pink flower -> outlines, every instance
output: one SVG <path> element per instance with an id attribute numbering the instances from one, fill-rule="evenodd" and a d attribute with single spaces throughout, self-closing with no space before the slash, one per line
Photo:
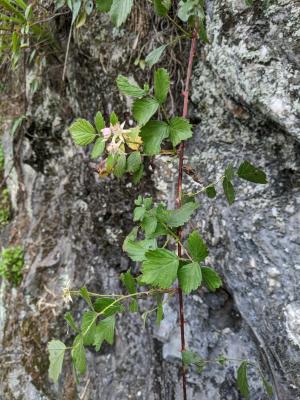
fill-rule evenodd
<path id="1" fill-rule="evenodd" d="M 111 133 L 111 129 L 107 127 L 106 127 L 101 130 L 101 131 L 103 135 L 104 139 L 106 139 L 106 140 L 110 137 Z"/>

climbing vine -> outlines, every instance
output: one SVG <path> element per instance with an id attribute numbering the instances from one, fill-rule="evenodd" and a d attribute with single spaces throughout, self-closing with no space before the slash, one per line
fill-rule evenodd
<path id="1" fill-rule="evenodd" d="M 113 111 L 106 121 L 100 110 L 96 113 L 93 123 L 83 118 L 76 119 L 69 128 L 73 141 L 80 146 L 89 146 L 91 158 L 97 161 L 100 178 L 113 174 L 118 180 L 127 174 L 136 185 L 142 180 L 146 166 L 145 160 L 159 155 L 178 159 L 178 177 L 175 209 L 170 209 L 163 203 L 154 203 L 151 197 L 137 196 L 133 213 L 133 220 L 136 225 L 124 240 L 123 250 L 133 262 L 138 263 L 139 273 L 134 275 L 130 269 L 120 277 L 126 294 L 94 294 L 84 287 L 77 290 L 66 286 L 63 296 L 67 302 L 79 297 L 84 299 L 89 309 L 82 314 L 81 322 L 77 323 L 69 311 L 64 318 L 76 337 L 68 348 L 62 341 L 54 339 L 49 342 L 48 347 L 50 364 L 49 375 L 54 382 L 58 380 L 62 370 L 65 352 L 70 351 L 76 374 L 85 374 L 87 367 L 85 348 L 92 345 L 99 352 L 104 341 L 113 345 L 117 315 L 127 312 L 138 313 L 140 309 L 139 302 L 148 297 L 154 298 L 155 306 L 141 315 L 145 321 L 149 314 L 156 313 L 156 323 L 160 324 L 164 316 L 164 305 L 173 296 L 178 296 L 181 343 L 183 400 L 187 399 L 186 368 L 195 365 L 200 372 L 207 365 L 208 361 L 186 348 L 184 326 L 185 322 L 183 298 L 203 285 L 210 291 L 217 291 L 223 284 L 218 272 L 207 264 L 208 248 L 197 229 L 183 236 L 193 215 L 199 206 L 197 196 L 205 195 L 212 199 L 217 197 L 220 186 L 230 206 L 235 200 L 235 182 L 239 179 L 258 184 L 267 184 L 265 172 L 246 161 L 237 160 L 236 165 L 229 164 L 221 177 L 195 192 L 186 192 L 183 185 L 184 161 L 184 142 L 193 136 L 193 127 L 188 118 L 189 87 L 192 74 L 193 60 L 196 55 L 197 41 L 209 42 L 205 27 L 205 9 L 203 0 L 183 0 L 176 2 L 169 0 L 148 0 L 158 17 L 167 18 L 178 30 L 178 39 L 163 44 L 149 53 L 144 62 L 151 68 L 159 62 L 167 47 L 173 45 L 182 38 L 190 40 L 190 53 L 187 61 L 185 86 L 183 94 L 183 110 L 181 115 L 169 115 L 167 106 L 171 77 L 165 68 L 154 69 L 152 81 L 139 84 L 120 74 L 115 81 L 121 94 L 132 99 L 132 117 L 122 121 Z M 39 37 L 46 34 L 44 30 L 37 30 L 39 25 L 30 23 L 33 11 L 31 6 L 21 1 L 7 1 L 0 1 L 20 25 L 19 35 L 12 35 L 12 64 L 17 65 L 21 43 L 20 35 L 31 30 Z M 133 7 L 133 0 L 95 0 L 96 11 L 108 13 L 115 26 L 119 27 L 125 22 Z M 221 365 L 229 362 L 240 363 L 237 372 L 237 383 L 240 393 L 248 399 L 250 391 L 247 378 L 247 367 L 256 368 L 267 393 L 272 396 L 272 388 L 256 365 L 248 360 L 231 360 L 221 355 L 214 361 Z M 66 0 L 56 0 L 56 11 L 67 7 L 72 13 L 71 28 L 83 26 L 94 8 L 94 1 Z"/>

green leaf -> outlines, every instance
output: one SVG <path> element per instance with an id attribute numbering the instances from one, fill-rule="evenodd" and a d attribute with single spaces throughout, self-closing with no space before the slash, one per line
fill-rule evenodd
<path id="1" fill-rule="evenodd" d="M 232 180 L 235 174 L 234 168 L 233 168 L 232 164 L 229 164 L 225 170 L 225 173 L 224 174 L 226 178 L 230 181 Z"/>
<path id="2" fill-rule="evenodd" d="M 235 199 L 235 193 L 234 188 L 230 180 L 229 180 L 225 177 L 223 180 L 223 189 L 227 200 L 229 205 L 233 204 L 233 203 Z"/>
<path id="3" fill-rule="evenodd" d="M 96 6 L 98 11 L 103 12 L 109 12 L 111 8 L 113 0 L 96 0 Z"/>
<path id="4" fill-rule="evenodd" d="M 109 154 L 106 160 L 106 162 L 105 167 L 108 174 L 111 173 L 115 165 L 116 161 L 116 156 L 112 154 Z"/>
<path id="5" fill-rule="evenodd" d="M 143 146 L 145 154 L 150 155 L 156 155 L 160 153 L 162 141 L 169 136 L 169 129 L 168 125 L 164 122 L 152 120 L 142 127 L 141 132 L 141 136 L 143 140 Z"/>
<path id="6" fill-rule="evenodd" d="M 118 117 L 115 112 L 112 112 L 110 115 L 110 123 L 112 126 L 116 125 L 119 121 Z"/>
<path id="7" fill-rule="evenodd" d="M 147 238 L 155 232 L 157 225 L 157 218 L 153 216 L 149 215 L 146 215 L 143 220 L 141 224 L 141 226 L 145 233 L 146 238 Z"/>
<path id="8" fill-rule="evenodd" d="M 129 82 L 128 78 L 125 77 L 121 75 L 119 75 L 116 80 L 117 86 L 120 92 L 125 95 L 133 97 L 140 98 L 146 95 L 146 92 L 137 85 Z"/>
<path id="9" fill-rule="evenodd" d="M 139 151 L 134 151 L 128 156 L 127 163 L 127 171 L 133 173 L 138 171 L 141 165 L 142 161 L 141 155 Z"/>
<path id="10" fill-rule="evenodd" d="M 210 291 L 215 292 L 215 290 L 221 287 L 222 283 L 222 281 L 218 273 L 212 269 L 208 267 L 202 267 L 201 269 L 203 281 L 204 284 Z"/>
<path id="11" fill-rule="evenodd" d="M 245 397 L 247 400 L 249 397 L 249 386 L 247 376 L 247 369 L 248 365 L 247 361 L 243 361 L 240 365 L 237 372 L 237 386 L 239 390 L 243 397 Z"/>
<path id="12" fill-rule="evenodd" d="M 133 4 L 133 0 L 113 0 L 113 2 L 110 11 L 110 15 L 113 23 L 118 27 L 120 27 L 126 20 L 131 11 Z"/>
<path id="13" fill-rule="evenodd" d="M 181 352 L 182 356 L 182 360 L 184 365 L 187 366 L 194 364 L 202 369 L 204 365 L 204 360 L 195 352 L 188 350 Z"/>
<path id="14" fill-rule="evenodd" d="M 238 170 L 238 176 L 243 179 L 251 182 L 260 184 L 264 184 L 268 183 L 267 180 L 266 175 L 261 169 L 257 168 L 247 161 L 244 161 L 240 166 Z"/>
<path id="15" fill-rule="evenodd" d="M 179 9 L 178 10 L 178 18 L 182 20 L 183 22 L 187 22 L 191 17 L 191 19 L 197 17 L 202 21 L 205 17 L 203 7 L 203 2 L 200 0 L 181 0 L 178 5 Z"/>
<path id="16" fill-rule="evenodd" d="M 82 335 L 77 335 L 74 340 L 71 352 L 72 359 L 76 370 L 79 374 L 84 374 L 86 371 L 86 357 L 85 350 L 84 348 Z"/>
<path id="17" fill-rule="evenodd" d="M 93 306 L 90 296 L 86 287 L 84 287 L 80 289 L 80 294 L 81 296 L 86 302 L 93 311 Z"/>
<path id="18" fill-rule="evenodd" d="M 155 13 L 159 16 L 165 16 L 167 15 L 169 10 L 170 10 L 171 4 L 171 0 L 154 0 L 154 7 Z"/>
<path id="19" fill-rule="evenodd" d="M 143 176 L 144 168 L 144 167 L 142 163 L 140 167 L 133 175 L 132 180 L 134 184 L 138 184 L 141 180 Z"/>
<path id="20" fill-rule="evenodd" d="M 147 56 L 145 60 L 146 64 L 148 64 L 150 68 L 157 63 L 158 63 L 163 53 L 167 46 L 168 45 L 163 45 L 151 51 Z"/>
<path id="21" fill-rule="evenodd" d="M 102 137 L 97 139 L 94 145 L 91 153 L 91 157 L 92 159 L 96 159 L 101 156 L 103 152 L 105 149 L 105 142 L 103 138 Z"/>
<path id="22" fill-rule="evenodd" d="M 62 366 L 66 347 L 64 343 L 58 340 L 52 340 L 48 343 L 49 359 L 50 363 L 49 370 L 49 378 L 55 382 L 57 382 L 62 370 Z"/>
<path id="23" fill-rule="evenodd" d="M 101 112 L 97 112 L 95 116 L 95 123 L 96 129 L 98 133 L 101 133 L 101 131 L 104 127 L 105 129 L 105 122 L 103 116 Z"/>
<path id="24" fill-rule="evenodd" d="M 140 207 L 136 207 L 134 210 L 133 222 L 134 221 L 139 221 L 143 219 L 144 218 L 145 212 L 146 211 L 144 207 L 142 206 Z"/>
<path id="25" fill-rule="evenodd" d="M 69 312 L 67 312 L 64 317 L 64 318 L 67 322 L 70 327 L 75 331 L 73 332 L 77 332 L 79 331 L 77 326 L 71 313 Z"/>
<path id="26" fill-rule="evenodd" d="M 104 298 L 99 298 L 95 301 L 94 306 L 94 308 L 97 313 L 101 313 L 106 317 L 113 315 L 117 313 L 124 311 L 124 307 L 119 303 L 112 304 L 115 302 L 115 298 L 108 298 L 102 297 Z"/>
<path id="27" fill-rule="evenodd" d="M 157 247 L 156 240 L 154 239 L 147 239 L 139 241 L 135 241 L 128 239 L 130 240 L 125 240 L 123 246 L 123 250 L 128 253 L 128 256 L 134 261 L 143 261 L 146 259 L 145 254 L 149 249 L 154 249 Z"/>
<path id="28" fill-rule="evenodd" d="M 270 383 L 262 376 L 261 378 L 262 378 L 263 385 L 267 394 L 271 397 L 273 394 L 273 389 Z"/>
<path id="29" fill-rule="evenodd" d="M 95 130 L 93 126 L 92 126 L 90 122 L 84 119 L 77 119 L 69 128 L 69 130 L 73 139 L 75 143 L 82 146 L 87 145 L 91 143 L 95 140 L 96 136 Z"/>
<path id="30" fill-rule="evenodd" d="M 146 97 L 142 99 L 135 100 L 132 111 L 133 111 L 133 115 L 136 121 L 141 125 L 145 125 L 156 112 L 159 106 L 159 105 L 158 101 L 154 99 L 149 97 Z"/>
<path id="31" fill-rule="evenodd" d="M 163 288 L 169 288 L 173 283 L 176 280 L 178 267 L 179 265 L 179 260 L 176 254 L 172 252 L 165 249 L 157 249 L 155 250 L 149 250 L 145 255 L 146 259 L 142 265 L 142 277 L 141 282 L 145 284 L 149 284 Z"/>
<path id="32" fill-rule="evenodd" d="M 163 306 L 161 302 L 160 304 L 158 304 L 157 308 L 156 319 L 155 324 L 159 326 L 161 322 L 164 318 Z"/>
<path id="33" fill-rule="evenodd" d="M 83 314 L 81 326 L 81 330 L 82 334 L 83 342 L 84 345 L 92 345 L 94 342 L 95 330 L 97 317 L 97 313 L 94 311 L 88 311 Z"/>
<path id="34" fill-rule="evenodd" d="M 158 209 L 157 212 L 157 216 L 160 222 L 164 223 L 170 227 L 179 227 L 183 225 L 187 222 L 188 222 L 190 218 L 193 213 L 199 206 L 199 204 L 195 202 L 188 202 L 179 208 L 174 210 L 166 210 Z"/>
<path id="35" fill-rule="evenodd" d="M 157 70 L 156 69 L 154 76 L 154 95 L 157 100 L 158 100 L 159 104 L 163 104 L 165 101 L 167 97 L 170 86 L 170 78 L 168 73 L 166 69 L 162 68 L 161 68 Z"/>
<path id="36" fill-rule="evenodd" d="M 95 333 L 94 346 L 95 344 L 96 351 L 99 351 L 102 344 L 104 340 L 107 342 L 112 345 L 114 340 L 115 320 L 115 316 L 109 316 L 103 320 L 96 326 Z"/>
<path id="37" fill-rule="evenodd" d="M 216 190 L 214 186 L 209 186 L 208 188 L 207 186 L 206 193 L 209 198 L 213 198 L 216 197 Z"/>
<path id="38" fill-rule="evenodd" d="M 188 139 L 192 137 L 192 126 L 188 121 L 188 120 L 182 117 L 175 117 L 170 120 L 170 139 L 174 147 L 178 145 L 181 141 Z"/>
<path id="39" fill-rule="evenodd" d="M 178 278 L 180 285 L 180 286 L 185 294 L 187 294 L 191 293 L 191 291 L 195 290 L 201 285 L 202 277 L 201 270 L 199 265 L 196 261 L 192 263 L 186 264 L 179 268 L 178 274 Z"/>
<path id="40" fill-rule="evenodd" d="M 117 157 L 116 163 L 114 167 L 114 175 L 119 178 L 121 178 L 124 174 L 126 171 L 126 155 L 124 154 L 118 154 Z"/>
<path id="41" fill-rule="evenodd" d="M 207 247 L 205 243 L 197 231 L 194 231 L 189 235 L 188 240 L 188 247 L 189 253 L 194 261 L 198 262 L 202 262 L 208 255 L 209 253 Z"/>
<path id="42" fill-rule="evenodd" d="M 136 293 L 137 289 L 136 288 L 136 281 L 133 276 L 132 276 L 130 271 L 125 272 L 127 273 L 122 273 L 121 276 L 121 280 L 124 285 L 129 293 L 129 294 L 133 294 Z M 130 303 L 129 308 L 131 312 L 137 312 L 138 310 L 138 303 L 136 299 L 134 298 L 132 298 Z"/>

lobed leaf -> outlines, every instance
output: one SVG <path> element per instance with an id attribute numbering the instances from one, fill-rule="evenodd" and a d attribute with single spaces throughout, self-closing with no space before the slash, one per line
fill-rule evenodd
<path id="1" fill-rule="evenodd" d="M 182 117 L 173 117 L 170 121 L 170 139 L 174 147 L 178 145 L 181 141 L 188 139 L 192 137 L 192 126 L 188 121 L 188 120 Z"/>

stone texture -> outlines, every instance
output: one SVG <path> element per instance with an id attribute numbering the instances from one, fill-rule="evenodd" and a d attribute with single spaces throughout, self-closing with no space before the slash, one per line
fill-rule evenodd
<path id="1" fill-rule="evenodd" d="M 127 181 L 99 180 L 92 171 L 87 155 L 72 144 L 66 128 L 75 116 L 92 118 L 97 110 L 124 112 L 121 100 L 113 85 L 117 73 L 126 73 L 138 29 L 145 40 L 151 31 L 149 22 L 138 25 L 135 18 L 127 24 L 127 31 L 112 29 L 107 19 L 97 16 L 90 20 L 88 29 L 83 28 L 70 49 L 67 85 L 63 86 L 56 68 L 42 79 L 39 91 L 29 98 L 29 118 L 23 130 L 21 176 L 16 169 L 10 185 L 16 215 L 8 231 L 0 233 L 4 245 L 22 240 L 26 248 L 26 274 L 20 289 L 12 290 L 2 283 L 0 308 L 1 330 L 1 347 L 0 398 L 4 400 L 111 399 L 173 400 L 182 398 L 179 374 L 179 331 L 177 317 L 177 303 L 174 298 L 165 308 L 166 317 L 159 329 L 149 322 L 144 329 L 141 319 L 132 315 L 119 319 L 115 347 L 105 346 L 100 354 L 88 350 L 89 373 L 76 385 L 68 359 L 65 364 L 63 377 L 58 385 L 51 384 L 47 377 L 46 342 L 52 338 L 69 338 L 63 316 L 68 309 L 76 310 L 76 318 L 85 305 L 81 302 L 67 306 L 62 303 L 61 290 L 70 281 L 75 288 L 85 284 L 93 291 L 116 292 L 120 290 L 118 275 L 132 265 L 121 251 L 122 240 L 132 225 L 133 198 L 139 193 L 152 194 L 172 205 L 176 172 L 175 164 L 157 160 L 154 171 L 148 173 L 143 184 L 136 189 Z M 274 386 L 274 399 L 285 400 L 300 399 L 299 298 L 298 282 L 300 277 L 299 252 L 299 189 L 297 185 L 300 126 L 299 81 L 299 2 L 278 0 L 267 3 L 255 2 L 253 8 L 246 7 L 242 0 L 211 0 L 207 3 L 210 46 L 199 47 L 192 87 L 190 115 L 195 127 L 194 139 L 187 145 L 188 160 L 205 184 L 217 179 L 230 161 L 236 164 L 245 158 L 265 169 L 269 178 L 269 185 L 257 186 L 236 180 L 237 200 L 229 209 L 221 192 L 216 201 L 200 198 L 201 207 L 190 227 L 200 230 L 210 247 L 209 263 L 220 271 L 225 286 L 215 294 L 203 289 L 185 299 L 187 341 L 190 348 L 210 361 L 223 354 L 232 359 L 249 359 L 257 363 Z M 210 363 L 201 375 L 192 370 L 188 376 L 188 400 L 239 400 L 235 386 L 236 363 L 232 362 L 224 367 Z M 256 371 L 250 369 L 251 400 L 266 399 Z M 4 137 L 8 171 L 12 144 L 7 131 Z M 186 190 L 199 190 L 199 185 L 186 176 Z M 130 69 L 129 73 L 138 81 L 147 77 L 142 71 Z M 27 190 L 22 202 L 16 203 L 21 189 Z"/>

